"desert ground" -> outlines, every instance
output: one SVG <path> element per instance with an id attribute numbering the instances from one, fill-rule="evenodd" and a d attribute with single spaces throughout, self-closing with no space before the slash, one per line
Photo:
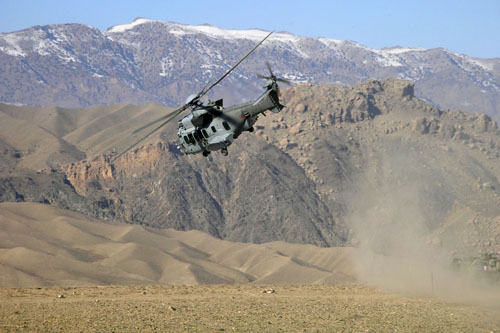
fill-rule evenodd
<path id="1" fill-rule="evenodd" d="M 199 231 L 186 232 L 95 220 L 80 214 L 48 205 L 31 203 L 0 203 L 0 332 L 127 332 L 131 331 L 188 332 L 234 331 L 239 332 L 283 331 L 332 332 L 500 332 L 500 289 L 487 287 L 478 290 L 433 267 L 434 279 L 430 285 L 428 257 L 397 260 L 362 255 L 357 248 L 322 248 L 310 245 L 275 242 L 260 244 L 237 243 L 218 239 Z"/>
<path id="2" fill-rule="evenodd" d="M 283 285 L 261 286 L 252 285 L 134 286 L 66 287 L 0 289 L 0 330 L 4 332 L 128 332 L 132 331 L 151 332 L 215 332 L 219 331 L 240 332 L 275 332 L 279 331 L 302 332 L 500 332 L 500 309 L 445 302 L 434 298 L 406 297 L 359 285 L 341 285 Z M 271 289 L 275 292 L 267 293 Z"/>

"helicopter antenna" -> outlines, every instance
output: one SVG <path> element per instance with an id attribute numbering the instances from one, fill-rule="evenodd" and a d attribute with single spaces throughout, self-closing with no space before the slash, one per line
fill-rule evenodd
<path id="1" fill-rule="evenodd" d="M 193 97 L 188 99 L 184 105 L 177 109 L 135 130 L 132 134 L 136 134 L 141 131 L 153 125 L 163 121 L 160 125 L 129 147 L 124 151 L 115 157 L 113 158 L 112 162 L 122 156 L 154 133 L 160 129 L 186 109 L 191 106 L 196 106 L 199 100 L 210 90 L 219 83 L 230 73 L 256 49 L 273 33 L 272 31 L 253 48 L 239 61 L 213 84 L 209 86 L 205 86 L 197 95 L 193 95 Z"/>

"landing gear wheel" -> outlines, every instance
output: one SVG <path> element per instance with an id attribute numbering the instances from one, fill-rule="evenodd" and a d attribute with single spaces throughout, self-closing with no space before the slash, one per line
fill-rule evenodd
<path id="1" fill-rule="evenodd" d="M 228 151 L 227 148 L 223 148 L 222 147 L 221 152 L 223 156 L 227 156 L 228 155 Z"/>
<path id="2" fill-rule="evenodd" d="M 249 128 L 248 131 L 250 132 L 254 132 L 254 127 L 253 126 Z"/>
<path id="3" fill-rule="evenodd" d="M 210 155 L 210 151 L 203 151 L 202 153 L 204 157 L 208 157 Z"/>

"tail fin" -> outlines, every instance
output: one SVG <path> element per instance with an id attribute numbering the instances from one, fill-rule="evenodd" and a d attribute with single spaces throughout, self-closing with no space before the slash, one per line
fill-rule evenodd
<path id="1" fill-rule="evenodd" d="M 271 109 L 271 112 L 275 113 L 279 113 L 282 109 L 286 107 L 286 106 L 279 103 L 275 106 L 275 107 Z"/>

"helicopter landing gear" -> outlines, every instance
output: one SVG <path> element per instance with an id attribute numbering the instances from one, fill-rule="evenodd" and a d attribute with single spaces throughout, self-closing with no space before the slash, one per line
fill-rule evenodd
<path id="1" fill-rule="evenodd" d="M 202 153 L 204 157 L 208 157 L 210 155 L 210 151 L 203 151 Z"/>
<path id="2" fill-rule="evenodd" d="M 254 132 L 254 127 L 253 126 L 249 128 L 248 131 L 250 132 Z"/>
<path id="3" fill-rule="evenodd" d="M 221 152 L 223 156 L 227 156 L 228 154 L 228 152 L 227 147 L 225 147 L 221 149 Z"/>

